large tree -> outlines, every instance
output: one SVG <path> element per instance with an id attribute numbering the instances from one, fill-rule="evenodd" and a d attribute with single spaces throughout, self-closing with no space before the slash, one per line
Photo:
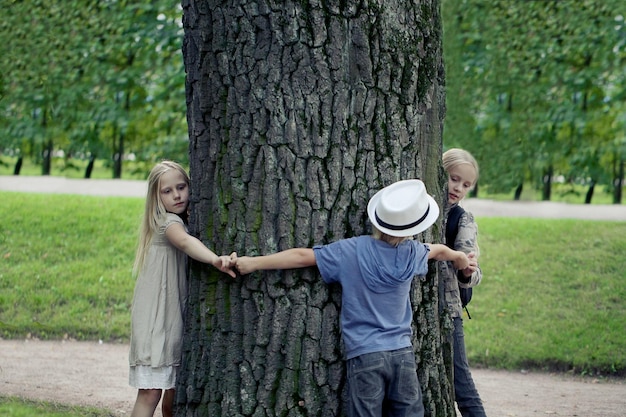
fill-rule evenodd
<path id="1" fill-rule="evenodd" d="M 378 189 L 400 179 L 423 178 L 430 193 L 442 202 L 441 148 L 444 95 L 439 0 L 346 2 L 300 1 L 183 1 L 184 45 L 192 186 L 191 230 L 219 253 L 266 254 L 297 246 L 310 246 L 370 232 L 365 209 L 368 199 Z M 193 264 L 190 279 L 190 297 L 184 341 L 184 356 L 178 384 L 177 409 L 178 416 L 339 416 L 342 411 L 342 393 L 345 383 L 339 327 L 340 288 L 325 286 L 315 269 L 251 274 L 233 281 L 211 269 Z M 412 294 L 416 358 L 428 415 L 454 416 L 447 364 L 450 358 L 446 346 L 447 324 L 438 307 L 438 278 L 434 269 L 428 276 L 415 278 Z M 431 241 L 438 240 L 440 227 L 435 227 L 420 238 Z"/>

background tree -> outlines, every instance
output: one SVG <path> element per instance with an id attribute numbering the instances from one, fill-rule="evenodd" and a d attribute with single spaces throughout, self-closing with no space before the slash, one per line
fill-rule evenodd
<path id="1" fill-rule="evenodd" d="M 186 71 L 192 193 L 191 229 L 218 252 L 228 253 L 233 249 L 246 255 L 265 254 L 292 247 L 315 245 L 369 232 L 366 211 L 367 200 L 376 190 L 399 179 L 423 178 L 429 191 L 442 201 L 443 178 L 440 166 L 443 105 L 440 14 L 438 1 L 334 2 L 309 1 L 259 2 L 183 2 L 185 38 L 183 48 Z M 192 270 L 183 363 L 178 381 L 178 415 L 269 416 L 340 415 L 345 380 L 338 322 L 341 289 L 324 285 L 315 269 L 253 274 L 233 282 L 197 264 Z M 414 283 L 412 298 L 414 310 L 414 346 L 428 415 L 454 415 L 446 363 L 450 359 L 442 348 L 449 325 L 438 313 L 438 279 L 435 272 Z M 439 239 L 438 226 L 423 237 L 429 241 Z"/>

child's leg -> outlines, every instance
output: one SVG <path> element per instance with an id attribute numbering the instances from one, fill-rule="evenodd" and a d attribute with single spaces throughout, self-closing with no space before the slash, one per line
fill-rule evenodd
<path id="1" fill-rule="evenodd" d="M 455 400 L 462 416 L 467 417 L 485 417 L 486 414 L 479 394 L 475 386 L 468 363 L 466 355 L 464 339 L 463 319 L 459 317 L 454 317 L 453 350 L 454 380 L 455 396 Z"/>
<path id="2" fill-rule="evenodd" d="M 137 396 L 136 401 L 131 414 L 131 417 L 152 417 L 160 399 L 161 399 L 162 389 L 139 389 Z"/>
<path id="3" fill-rule="evenodd" d="M 347 412 L 347 416 L 372 417 L 378 417 L 383 416 L 383 405 L 385 397 L 385 376 L 384 353 L 376 352 L 362 355 L 350 359 L 346 361 L 347 371 L 347 381 L 348 389 Z"/>
<path id="4" fill-rule="evenodd" d="M 173 417 L 173 405 L 175 397 L 175 389 L 167 389 L 164 393 L 162 403 L 162 413 L 163 417 Z"/>

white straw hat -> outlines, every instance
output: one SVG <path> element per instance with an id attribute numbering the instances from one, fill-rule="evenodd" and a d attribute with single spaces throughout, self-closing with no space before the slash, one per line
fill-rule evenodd
<path id="1" fill-rule="evenodd" d="M 367 208 L 369 219 L 375 227 L 385 234 L 396 237 L 406 237 L 415 235 L 425 230 L 435 222 L 439 215 L 439 207 L 433 198 L 427 193 L 423 182 L 416 179 L 399 181 L 384 188 L 375 194 L 370 200 Z"/>

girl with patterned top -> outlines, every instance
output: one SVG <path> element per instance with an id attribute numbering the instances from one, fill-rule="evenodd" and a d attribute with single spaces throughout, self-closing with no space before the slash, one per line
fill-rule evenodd
<path id="1" fill-rule="evenodd" d="M 466 211 L 459 219 L 457 236 L 451 248 L 466 253 L 470 259 L 470 267 L 463 270 L 458 270 L 449 262 L 442 263 L 442 271 L 445 288 L 445 301 L 454 323 L 453 340 L 454 386 L 456 404 L 463 417 L 485 417 L 485 411 L 482 402 L 471 375 L 465 349 L 462 313 L 462 307 L 460 298 L 459 285 L 468 288 L 479 284 L 482 278 L 482 272 L 478 263 L 479 249 L 477 243 L 477 226 L 472 214 Z M 457 205 L 475 185 L 478 179 L 478 164 L 470 153 L 462 149 L 454 148 L 443 153 L 443 167 L 448 175 L 448 183 L 447 206 L 444 212 L 444 218 L 447 219 L 451 209 Z"/>

